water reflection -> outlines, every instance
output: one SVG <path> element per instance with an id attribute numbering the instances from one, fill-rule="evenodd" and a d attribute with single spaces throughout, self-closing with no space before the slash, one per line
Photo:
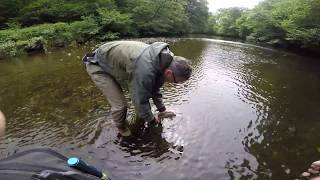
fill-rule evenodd
<path id="1" fill-rule="evenodd" d="M 293 179 L 299 176 L 303 165 L 307 167 L 308 162 L 311 162 L 313 154 L 318 154 L 316 139 L 319 137 L 316 133 L 312 135 L 307 132 L 314 127 L 318 127 L 316 115 L 320 113 L 318 108 L 320 104 L 318 92 L 320 88 L 319 84 L 313 84 L 320 80 L 319 67 L 319 63 L 309 59 L 281 52 L 270 52 L 266 55 L 255 53 L 255 51 L 246 51 L 252 56 L 247 56 L 248 60 L 242 63 L 244 66 L 238 76 L 232 76 L 236 81 L 238 88 L 238 97 L 246 103 L 250 104 L 255 112 L 256 118 L 251 120 L 246 128 L 239 131 L 244 137 L 242 142 L 246 151 L 253 155 L 257 161 L 258 167 L 252 169 L 250 163 L 247 159 L 240 160 L 236 158 L 231 159 L 227 162 L 226 166 L 229 170 L 230 177 L 235 177 L 235 173 L 246 179 L 256 178 L 263 179 Z"/>

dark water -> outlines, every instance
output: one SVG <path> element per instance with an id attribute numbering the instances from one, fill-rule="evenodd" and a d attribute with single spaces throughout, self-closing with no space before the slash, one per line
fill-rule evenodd
<path id="1" fill-rule="evenodd" d="M 40 55 L 9 60 L 0 61 L 0 109 L 5 112 L 8 119 L 7 135 L 0 140 L 0 156 L 4 157 L 28 149 L 41 146 L 49 146 L 67 155 L 80 156 L 87 161 L 109 171 L 114 179 L 206 179 L 210 180 L 237 179 L 292 179 L 298 176 L 312 161 L 320 159 L 320 60 L 287 53 L 248 45 L 203 39 L 190 39 L 170 43 L 174 53 L 192 59 L 194 73 L 191 80 L 181 85 L 165 85 L 164 90 L 164 97 L 167 108 L 177 112 L 177 117 L 171 120 L 164 120 L 163 129 L 158 128 L 142 137 L 134 137 L 130 139 L 119 139 L 110 121 L 108 114 L 110 108 L 105 99 L 88 77 L 79 58 L 89 47 L 76 48 Z"/>

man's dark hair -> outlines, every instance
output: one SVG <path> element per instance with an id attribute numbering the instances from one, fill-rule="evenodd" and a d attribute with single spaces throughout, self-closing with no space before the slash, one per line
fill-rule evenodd
<path id="1" fill-rule="evenodd" d="M 173 72 L 175 76 L 185 80 L 188 80 L 190 78 L 192 71 L 192 69 L 188 62 L 188 60 L 186 58 L 178 56 L 174 56 L 173 60 L 170 65 L 169 67 Z"/>

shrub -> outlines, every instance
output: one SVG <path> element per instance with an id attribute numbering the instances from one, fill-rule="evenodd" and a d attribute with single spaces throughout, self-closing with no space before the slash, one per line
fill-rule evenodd
<path id="1" fill-rule="evenodd" d="M 0 57 L 15 56 L 22 53 L 36 51 L 45 51 L 51 47 L 64 47 L 69 45 L 73 41 L 80 43 L 88 41 L 99 33 L 100 28 L 92 18 L 86 18 L 82 21 L 77 21 L 70 24 L 66 23 L 44 24 L 21 29 L 16 29 L 0 30 Z M 102 39 L 114 39 L 118 38 L 118 33 L 107 33 Z"/>
<path id="2" fill-rule="evenodd" d="M 85 17 L 87 18 L 83 18 L 83 21 L 77 21 L 70 24 L 70 31 L 73 35 L 73 40 L 74 40 L 79 43 L 83 43 L 93 38 L 99 33 L 100 29 L 100 28 L 93 18 L 89 17 Z"/>
<path id="3" fill-rule="evenodd" d="M 0 43 L 0 59 L 4 58 L 8 56 L 16 56 L 18 53 L 18 51 L 16 43 L 13 41 L 6 41 L 8 42 L 4 42 Z"/>

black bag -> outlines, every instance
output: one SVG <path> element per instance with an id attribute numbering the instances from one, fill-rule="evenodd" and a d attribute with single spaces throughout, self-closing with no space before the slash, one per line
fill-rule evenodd
<path id="1" fill-rule="evenodd" d="M 15 154 L 7 158 L 0 160 L 0 180 L 99 180 L 99 178 L 88 174 L 83 173 L 77 170 L 72 168 L 67 165 L 67 160 L 68 158 L 57 152 L 48 148 L 40 148 L 38 149 L 34 149 Z"/>
<path id="2" fill-rule="evenodd" d="M 99 65 L 96 55 L 96 51 L 95 51 L 91 53 L 86 53 L 85 56 L 82 57 L 82 62 L 86 64 L 89 63 L 97 65 Z"/>

